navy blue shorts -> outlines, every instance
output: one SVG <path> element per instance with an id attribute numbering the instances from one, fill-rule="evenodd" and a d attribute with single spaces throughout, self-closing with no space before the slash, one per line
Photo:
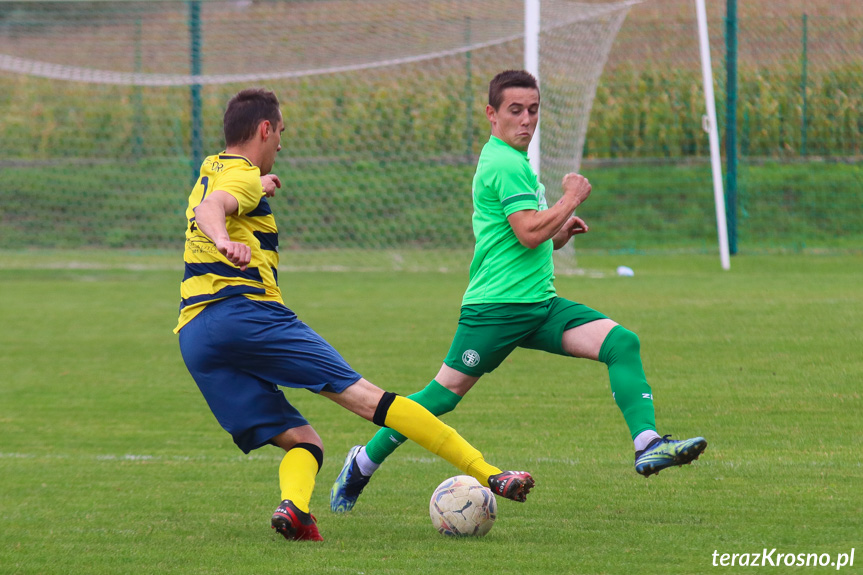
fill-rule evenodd
<path id="1" fill-rule="evenodd" d="M 187 367 L 221 426 L 230 433 L 238 447 L 246 453 L 269 443 L 272 438 L 287 430 L 308 424 L 307 420 L 287 401 L 279 386 L 307 389 L 316 393 L 323 391 L 340 393 L 361 378 L 331 345 L 298 318 L 294 312 L 279 303 L 254 301 L 238 295 L 209 305 L 197 316 L 181 329 L 179 339 L 182 355 Z"/>

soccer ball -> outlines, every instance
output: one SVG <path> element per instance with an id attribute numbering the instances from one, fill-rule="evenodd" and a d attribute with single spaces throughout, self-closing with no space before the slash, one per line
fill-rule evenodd
<path id="1" fill-rule="evenodd" d="M 497 508 L 495 496 L 490 489 L 481 485 L 474 477 L 464 475 L 447 478 L 433 492 L 429 506 L 430 517 L 435 528 L 442 534 L 450 536 L 482 536 L 489 532 L 495 521 Z"/>

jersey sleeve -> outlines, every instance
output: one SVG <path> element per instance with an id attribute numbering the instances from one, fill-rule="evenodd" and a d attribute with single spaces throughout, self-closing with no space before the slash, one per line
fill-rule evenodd
<path id="1" fill-rule="evenodd" d="M 540 210 L 536 192 L 537 178 L 529 170 L 508 166 L 502 167 L 497 171 L 497 193 L 506 217 L 518 211 L 527 210 Z"/>
<path id="2" fill-rule="evenodd" d="M 252 169 L 244 166 L 238 166 L 224 172 L 217 182 L 217 188 L 233 196 L 238 202 L 238 215 L 244 215 L 256 209 L 264 195 L 263 188 L 260 179 L 260 171 L 256 168 Z"/>

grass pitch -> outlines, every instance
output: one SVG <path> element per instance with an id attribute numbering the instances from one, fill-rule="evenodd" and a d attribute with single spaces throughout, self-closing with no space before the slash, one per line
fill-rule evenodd
<path id="1" fill-rule="evenodd" d="M 740 257 L 723 273 L 715 256 L 579 256 L 579 265 L 591 273 L 557 279 L 558 293 L 596 307 L 639 334 L 661 433 L 707 436 L 709 449 L 696 464 L 644 480 L 633 471 L 631 445 L 623 419 L 612 401 L 604 365 L 519 350 L 495 373 L 485 377 L 447 420 L 498 466 L 530 469 L 538 484 L 525 505 L 499 499 L 498 522 L 485 539 L 449 540 L 435 533 L 427 516 L 428 497 L 438 483 L 458 470 L 409 443 L 387 462 L 351 514 L 337 517 L 328 512 L 328 491 L 349 446 L 367 440 L 376 428 L 324 399 L 290 389 L 286 393 L 318 429 L 328 449 L 312 503 L 325 543 L 317 545 L 286 542 L 269 530 L 269 517 L 278 502 L 278 449 L 267 447 L 245 457 L 216 423 L 182 363 L 173 329 L 178 302 L 179 255 L 53 253 L 2 254 L 0 271 L 0 573 L 226 573 L 520 573 L 696 573 L 717 571 L 712 554 L 762 552 L 832 554 L 857 552 L 853 573 L 863 564 L 863 397 L 861 255 Z M 356 369 L 381 386 L 405 395 L 425 385 L 437 370 L 454 332 L 465 273 L 299 273 L 282 274 L 282 285 L 288 304 L 341 351 Z M 783 567 L 719 569 L 724 572 L 789 572 Z M 634 278 L 616 277 L 616 265 L 632 266 Z"/>

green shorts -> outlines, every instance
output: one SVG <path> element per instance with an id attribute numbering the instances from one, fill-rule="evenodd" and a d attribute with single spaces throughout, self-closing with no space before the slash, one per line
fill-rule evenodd
<path id="1" fill-rule="evenodd" d="M 517 347 L 541 350 L 560 355 L 569 356 L 564 350 L 562 340 L 564 331 L 608 317 L 584 305 L 559 297 L 555 297 L 542 302 L 523 304 L 475 304 L 462 306 L 456 333 L 444 363 L 448 366 L 467 375 L 479 377 L 496 369 L 511 352 Z"/>

